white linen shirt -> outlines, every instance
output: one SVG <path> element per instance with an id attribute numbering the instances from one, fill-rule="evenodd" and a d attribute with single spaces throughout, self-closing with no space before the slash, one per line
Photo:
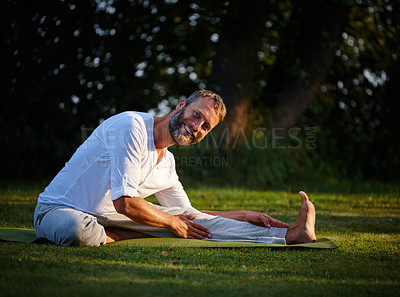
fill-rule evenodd
<path id="1" fill-rule="evenodd" d="M 173 154 L 167 150 L 161 161 L 157 165 L 158 155 L 155 147 L 153 133 L 154 119 L 151 114 L 138 112 L 123 112 L 106 120 L 97 127 L 90 136 L 77 150 L 71 158 L 46 188 L 44 192 L 39 195 L 38 203 L 62 205 L 93 214 L 111 213 L 116 211 L 112 201 L 122 196 L 137 197 L 144 198 L 154 194 L 161 205 L 168 207 L 191 207 L 190 202 L 178 178 L 175 168 L 175 162 Z"/>

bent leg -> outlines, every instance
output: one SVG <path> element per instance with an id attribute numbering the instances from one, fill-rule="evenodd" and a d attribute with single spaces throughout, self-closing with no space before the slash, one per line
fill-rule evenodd
<path id="1" fill-rule="evenodd" d="M 96 217 L 84 212 L 61 206 L 38 204 L 35 210 L 34 221 L 36 235 L 47 239 L 53 242 L 57 245 L 68 246 L 98 246 L 106 243 L 106 236 L 104 228 L 97 221 Z"/>
<path id="2" fill-rule="evenodd" d="M 105 227 L 106 235 L 106 244 L 112 243 L 116 241 L 127 240 L 127 239 L 146 238 L 150 238 L 155 237 L 144 233 L 143 233 L 132 230 L 119 228 L 117 227 L 107 227 L 106 229 Z"/>

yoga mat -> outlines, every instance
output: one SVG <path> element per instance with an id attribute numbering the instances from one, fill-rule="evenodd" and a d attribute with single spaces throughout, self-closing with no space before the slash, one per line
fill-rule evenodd
<path id="1" fill-rule="evenodd" d="M 255 247 L 280 248 L 304 248 L 327 249 L 337 248 L 337 245 L 328 239 L 324 238 L 320 239 L 315 243 L 289 245 L 281 244 L 258 243 L 248 242 L 221 242 L 204 240 L 173 238 L 142 238 L 140 239 L 133 239 L 115 242 L 113 245 L 121 245 L 143 247 L 186 247 L 211 248 Z M 0 229 L 0 241 L 31 243 L 43 243 L 47 242 L 45 239 L 37 238 L 33 229 L 9 229 Z"/>
<path id="2" fill-rule="evenodd" d="M 17 242 L 28 243 L 32 243 L 36 240 L 38 239 L 33 229 L 19 229 L 3 228 L 1 229 L 0 230 L 0 240 L 2 241 Z"/>
<path id="3" fill-rule="evenodd" d="M 171 238 L 142 238 L 140 239 L 133 239 L 115 242 L 113 245 L 126 245 L 130 246 L 151 247 L 186 247 L 209 248 L 222 248 L 245 247 L 256 247 L 279 248 L 305 248 L 326 249 L 330 249 L 337 248 L 337 245 L 328 239 L 325 238 L 319 239 L 314 243 L 289 245 L 281 244 L 260 243 L 246 242 L 227 242 L 217 241 L 199 240 L 193 239 Z"/>

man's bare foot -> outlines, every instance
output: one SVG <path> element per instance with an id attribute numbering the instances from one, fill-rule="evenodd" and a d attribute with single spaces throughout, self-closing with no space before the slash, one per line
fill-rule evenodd
<path id="1" fill-rule="evenodd" d="M 307 196 L 305 192 L 301 191 L 299 193 L 302 199 L 302 203 L 301 207 L 300 212 L 296 221 L 293 225 L 288 228 L 287 234 L 285 239 L 287 244 L 309 243 L 316 242 L 315 227 L 315 222 L 316 214 L 314 206 Z"/>
<path id="2" fill-rule="evenodd" d="M 153 238 L 154 236 L 131 230 L 122 229 L 113 227 L 107 227 L 106 229 L 105 227 L 106 235 L 106 244 L 108 244 L 117 241 L 130 239 L 139 238 Z"/>

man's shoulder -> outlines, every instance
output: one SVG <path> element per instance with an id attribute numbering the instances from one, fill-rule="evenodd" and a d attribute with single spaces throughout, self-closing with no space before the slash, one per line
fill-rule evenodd
<path id="1" fill-rule="evenodd" d="M 143 112 L 130 111 L 126 111 L 121 113 L 120 113 L 111 117 L 104 122 L 105 127 L 106 126 L 112 126 L 119 125 L 132 128 L 135 127 L 139 128 L 152 127 L 153 116 L 151 114 Z"/>
<path id="2" fill-rule="evenodd" d="M 127 111 L 120 113 L 125 116 L 133 118 L 142 119 L 145 121 L 153 118 L 152 114 L 144 112 L 132 111 Z"/>
<path id="3" fill-rule="evenodd" d="M 145 122 L 150 120 L 154 117 L 149 113 L 133 111 L 124 111 L 126 112 L 122 112 L 114 116 L 115 117 L 121 119 L 134 119 L 141 122 Z"/>

